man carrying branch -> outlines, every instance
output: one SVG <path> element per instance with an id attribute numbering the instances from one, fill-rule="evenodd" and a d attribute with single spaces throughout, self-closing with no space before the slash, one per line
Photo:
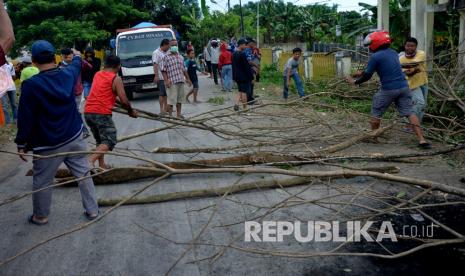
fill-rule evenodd
<path id="1" fill-rule="evenodd" d="M 40 73 L 23 82 L 18 112 L 18 132 L 15 140 L 21 159 L 27 162 L 26 153 L 31 149 L 35 155 L 47 156 L 69 152 L 86 151 L 87 147 L 82 136 L 83 124 L 81 117 L 77 110 L 74 89 L 76 82 L 81 71 L 81 57 L 80 52 L 74 50 L 74 56 L 70 65 L 65 68 L 59 69 L 55 63 L 55 48 L 47 41 L 42 40 L 34 43 L 31 50 L 33 63 L 40 69 Z M 88 174 L 89 165 L 85 154 L 43 158 L 33 158 L 33 191 L 45 188 L 52 184 L 58 167 L 64 162 L 75 177 L 80 178 Z M 48 223 L 48 217 L 50 213 L 52 189 L 46 189 L 32 194 L 33 206 L 33 214 L 29 218 L 30 223 L 41 225 Z M 94 184 L 91 177 L 78 182 L 86 217 L 91 220 L 98 216 L 98 206 L 96 201 Z"/>
<path id="2" fill-rule="evenodd" d="M 112 111 L 118 97 L 123 108 L 127 109 L 129 117 L 137 118 L 137 112 L 133 110 L 126 96 L 123 84 L 121 77 L 117 76 L 121 66 L 120 58 L 113 55 L 106 57 L 104 69 L 96 73 L 89 96 L 88 96 L 84 110 L 86 122 L 92 132 L 97 144 L 96 153 L 92 154 L 88 160 L 93 167 L 97 159 L 99 162 L 99 168 L 106 169 L 109 167 L 105 164 L 103 152 L 111 151 L 117 143 L 117 132 L 112 117 Z"/>

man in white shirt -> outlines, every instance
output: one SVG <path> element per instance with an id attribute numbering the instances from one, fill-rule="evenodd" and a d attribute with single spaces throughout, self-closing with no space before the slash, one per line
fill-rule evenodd
<path id="1" fill-rule="evenodd" d="M 16 87 L 14 83 L 13 84 L 2 97 L 2 105 L 5 118 L 5 122 L 7 125 L 10 124 L 15 124 L 17 119 L 17 114 L 16 93 Z M 6 66 L 7 72 L 12 79 L 14 79 L 15 75 L 15 71 L 14 67 L 11 63 L 7 62 Z M 11 116 L 10 112 L 10 108 L 11 108 L 12 116 Z"/>
<path id="2" fill-rule="evenodd" d="M 220 52 L 219 44 L 218 41 L 214 40 L 212 40 L 211 43 L 211 62 L 212 72 L 215 84 L 218 85 L 218 67 Z"/>
<path id="3" fill-rule="evenodd" d="M 159 95 L 160 115 L 166 114 L 167 110 L 167 96 L 166 89 L 161 70 L 163 58 L 167 55 L 170 47 L 170 41 L 167 39 L 163 39 L 161 42 L 160 47 L 153 52 L 152 57 L 153 66 L 154 72 L 154 83 L 156 83 L 159 90 Z"/>
<path id="4" fill-rule="evenodd" d="M 212 78 L 213 77 L 211 67 L 211 54 L 210 43 L 207 43 L 207 44 L 204 49 L 203 55 L 207 66 L 207 72 L 211 73 L 210 74 L 210 78 Z"/>

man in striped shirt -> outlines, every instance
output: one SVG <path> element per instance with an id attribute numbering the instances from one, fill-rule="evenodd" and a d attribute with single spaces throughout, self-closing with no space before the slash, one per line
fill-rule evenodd
<path id="1" fill-rule="evenodd" d="M 185 102 L 185 98 L 184 83 L 187 82 L 191 86 L 192 84 L 190 80 L 186 70 L 184 66 L 184 61 L 181 55 L 179 54 L 177 40 L 173 38 L 170 42 L 170 53 L 165 56 L 162 61 L 161 70 L 167 91 L 167 111 L 171 117 L 174 105 L 176 105 L 176 112 L 178 118 L 184 118 L 181 114 L 181 105 Z"/>

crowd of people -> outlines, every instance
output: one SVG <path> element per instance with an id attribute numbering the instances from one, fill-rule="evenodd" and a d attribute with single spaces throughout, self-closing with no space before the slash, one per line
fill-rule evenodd
<path id="1" fill-rule="evenodd" d="M 254 82 L 259 82 L 261 53 L 254 40 L 249 37 L 242 38 L 237 41 L 234 37 L 228 41 L 217 39 L 213 39 L 208 42 L 204 48 L 201 60 L 210 76 L 216 85 L 221 85 L 221 91 L 232 92 L 235 82 L 240 93 L 236 98 L 234 109 L 237 111 L 241 105 L 246 109 L 248 105 L 252 105 L 255 103 L 254 90 Z M 218 80 L 219 76 L 220 84 Z"/>

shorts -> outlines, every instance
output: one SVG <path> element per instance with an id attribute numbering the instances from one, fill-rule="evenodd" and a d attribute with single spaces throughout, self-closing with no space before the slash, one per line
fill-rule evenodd
<path id="1" fill-rule="evenodd" d="M 407 117 L 413 114 L 412 96 L 408 87 L 392 90 L 384 90 L 382 89 L 373 96 L 372 108 L 371 112 L 373 117 L 380 119 L 392 103 L 395 103 L 397 109 L 401 117 Z"/>
<path id="2" fill-rule="evenodd" d="M 103 144 L 108 146 L 110 150 L 114 150 L 113 149 L 117 142 L 117 132 L 114 123 L 112 119 L 112 115 L 108 115 L 91 113 L 84 114 L 85 120 L 93 135 L 96 141 L 97 145 Z"/>
<path id="3" fill-rule="evenodd" d="M 193 80 L 192 83 L 192 85 L 194 89 L 198 89 L 199 88 L 199 84 L 198 80 Z"/>
<path id="4" fill-rule="evenodd" d="M 237 82 L 239 92 L 244 92 L 242 93 L 250 94 L 252 89 L 251 83 L 250 81 L 248 82 Z"/>
<path id="5" fill-rule="evenodd" d="M 167 88 L 167 104 L 170 105 L 175 105 L 179 103 L 185 103 L 185 98 L 184 83 L 176 83 Z"/>
<path id="6" fill-rule="evenodd" d="M 159 96 L 167 96 L 166 89 L 165 85 L 163 80 L 159 80 L 157 83 L 157 84 L 159 91 Z"/>
<path id="7" fill-rule="evenodd" d="M 85 98 L 87 98 L 89 96 L 92 84 L 91 82 L 83 82 L 83 93 Z"/>

